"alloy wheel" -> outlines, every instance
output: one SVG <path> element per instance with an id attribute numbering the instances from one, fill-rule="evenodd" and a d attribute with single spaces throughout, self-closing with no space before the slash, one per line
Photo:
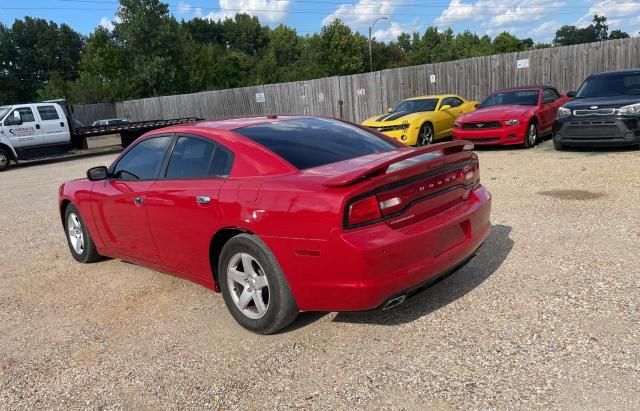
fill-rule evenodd
<path id="1" fill-rule="evenodd" d="M 529 141 L 529 145 L 532 146 L 534 146 L 536 142 L 537 138 L 537 129 L 535 125 L 536 124 L 531 124 L 529 128 L 529 131 L 527 137 Z"/>
<path id="2" fill-rule="evenodd" d="M 433 142 L 433 135 L 432 131 L 430 127 L 426 125 L 424 125 L 421 129 L 420 131 L 418 145 L 422 146 L 434 143 Z"/>
<path id="3" fill-rule="evenodd" d="M 83 236 L 82 225 L 79 217 L 73 212 L 69 214 L 67 221 L 68 236 L 72 247 L 77 254 L 80 255 L 84 252 L 85 247 L 84 234 Z"/>
<path id="4" fill-rule="evenodd" d="M 269 306 L 269 285 L 268 280 L 263 269 L 256 259 L 247 253 L 237 253 L 230 259 L 227 271 L 227 284 L 233 301 L 237 308 L 247 317 L 253 319 L 260 319 L 266 314 Z"/>

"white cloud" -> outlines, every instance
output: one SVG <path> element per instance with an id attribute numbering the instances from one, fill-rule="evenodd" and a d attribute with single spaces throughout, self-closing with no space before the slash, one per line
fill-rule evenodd
<path id="1" fill-rule="evenodd" d="M 563 25 L 555 20 L 553 20 L 542 23 L 540 26 L 529 31 L 527 35 L 529 37 L 537 39 L 539 41 L 549 41 L 553 39 L 557 30 Z"/>
<path id="2" fill-rule="evenodd" d="M 593 3 L 588 12 L 583 15 L 575 24 L 582 27 L 585 27 L 592 23 L 593 16 L 596 14 L 607 16 L 607 23 L 609 27 L 609 31 L 620 29 L 627 32 L 632 36 L 637 36 L 640 29 L 640 2 L 637 1 L 633 2 L 623 2 L 611 0 L 603 0 Z"/>
<path id="3" fill-rule="evenodd" d="M 359 0 L 354 4 L 342 4 L 337 7 L 335 11 L 325 17 L 322 21 L 322 25 L 329 25 L 336 19 L 340 19 L 347 25 L 356 30 L 369 27 L 377 17 L 391 17 L 396 7 L 391 0 Z"/>
<path id="4" fill-rule="evenodd" d="M 552 0 L 479 0 L 466 3 L 462 0 L 451 0 L 449 6 L 435 19 L 435 24 L 441 27 L 445 27 L 458 22 L 478 22 L 482 28 L 486 30 L 487 34 L 501 32 L 514 27 L 518 24 L 525 24 L 537 21 L 548 17 L 549 10 L 556 10 L 567 3 L 563 0 L 558 1 Z"/>
<path id="5" fill-rule="evenodd" d="M 119 17 L 115 16 L 110 19 L 104 16 L 100 19 L 98 26 L 100 26 L 108 30 L 109 31 L 113 31 L 114 27 L 114 22 L 120 22 L 120 21 Z"/>
<path id="6" fill-rule="evenodd" d="M 192 8 L 197 17 L 201 17 L 212 20 L 223 20 L 226 18 L 232 18 L 239 13 L 245 13 L 257 17 L 262 21 L 273 23 L 281 22 L 286 19 L 291 0 L 219 0 L 219 5 L 220 11 L 214 11 L 202 16 L 202 10 L 198 8 Z"/>
<path id="7" fill-rule="evenodd" d="M 417 24 L 413 23 L 408 25 L 396 22 L 391 22 L 387 28 L 383 28 L 375 30 L 372 34 L 376 41 L 384 42 L 388 43 L 397 40 L 397 37 L 403 33 L 411 33 L 416 31 L 420 31 Z"/>

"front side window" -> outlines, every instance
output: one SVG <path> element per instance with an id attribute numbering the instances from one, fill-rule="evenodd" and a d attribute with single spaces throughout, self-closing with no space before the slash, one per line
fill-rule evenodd
<path id="1" fill-rule="evenodd" d="M 545 89 L 543 92 L 543 102 L 548 103 L 554 102 L 555 101 L 560 97 L 558 93 L 554 90 L 550 89 Z"/>
<path id="2" fill-rule="evenodd" d="M 539 90 L 511 90 L 505 91 L 497 92 L 489 96 L 480 104 L 478 108 L 483 108 L 501 105 L 520 105 L 533 106 L 538 105 Z"/>
<path id="3" fill-rule="evenodd" d="M 59 118 L 58 113 L 55 107 L 51 105 L 46 105 L 48 106 L 38 106 L 37 109 L 39 113 L 41 118 L 43 121 L 54 120 L 59 120 Z"/>
<path id="4" fill-rule="evenodd" d="M 177 140 L 169 161 L 164 178 L 171 179 L 205 178 L 208 177 L 224 177 L 229 175 L 233 157 L 229 151 L 213 142 L 201 138 L 182 136 Z"/>
<path id="5" fill-rule="evenodd" d="M 448 105 L 452 107 L 453 108 L 457 107 L 463 104 L 463 101 L 456 97 L 448 97 L 450 98 L 445 98 L 442 102 L 442 106 Z"/>
<path id="6" fill-rule="evenodd" d="M 9 115 L 5 121 L 4 125 L 15 125 L 20 123 L 15 120 L 14 113 L 17 112 L 20 114 L 20 118 L 23 123 L 35 122 L 35 118 L 32 110 L 28 107 L 21 108 L 17 108 Z"/>
<path id="7" fill-rule="evenodd" d="M 168 147 L 172 140 L 172 136 L 159 136 L 146 139 L 132 147 L 117 163 L 112 173 L 116 179 L 130 181 L 155 179 L 158 174 Z"/>
<path id="8" fill-rule="evenodd" d="M 369 131 L 337 120 L 317 118 L 302 118 L 281 120 L 239 128 L 234 131 L 264 146 L 287 161 L 297 169 L 305 169 L 377 153 L 393 150 L 405 146 L 390 139 L 385 139 Z"/>

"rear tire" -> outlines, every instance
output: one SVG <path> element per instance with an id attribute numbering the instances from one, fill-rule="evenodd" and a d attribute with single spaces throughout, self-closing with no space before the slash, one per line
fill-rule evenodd
<path id="1" fill-rule="evenodd" d="M 80 263 L 91 263 L 99 260 L 100 256 L 90 235 L 80 213 L 73 204 L 69 204 L 65 211 L 64 227 L 65 229 L 68 245 L 73 258 Z"/>
<path id="2" fill-rule="evenodd" d="M 4 149 L 0 148 L 0 172 L 5 171 L 9 168 L 11 158 L 8 152 Z"/>
<path id="3" fill-rule="evenodd" d="M 537 142 L 538 138 L 538 131 L 537 126 L 535 122 L 531 122 L 527 128 L 527 132 L 525 136 L 524 143 L 524 147 L 526 148 L 530 148 L 535 146 Z"/>
<path id="4" fill-rule="evenodd" d="M 244 234 L 239 234 L 228 241 L 222 249 L 218 269 L 218 281 L 226 306 L 236 321 L 245 328 L 258 334 L 270 334 L 276 332 L 289 325 L 296 319 L 299 310 L 285 277 L 277 261 L 264 242 L 254 235 Z"/>
<path id="5" fill-rule="evenodd" d="M 416 145 L 417 147 L 433 144 L 434 140 L 434 132 L 433 127 L 430 123 L 426 123 L 421 126 L 419 131 L 417 140 Z"/>

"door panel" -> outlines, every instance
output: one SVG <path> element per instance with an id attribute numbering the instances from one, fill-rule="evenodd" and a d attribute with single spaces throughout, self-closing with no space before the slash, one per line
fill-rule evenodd
<path id="1" fill-rule="evenodd" d="M 31 108 L 27 106 L 28 107 L 18 107 L 14 110 L 5 118 L 4 123 L 5 136 L 10 140 L 14 148 L 23 148 L 41 145 L 43 144 L 43 138 L 39 122 L 37 121 Z M 11 124 L 11 120 L 15 111 L 19 112 L 22 120 L 22 124 Z"/>
<path id="2" fill-rule="evenodd" d="M 100 234 L 107 247 L 128 256 L 151 262 L 157 262 L 158 251 L 151 234 L 148 222 L 146 203 L 146 192 L 154 181 L 130 181 L 106 180 L 95 183 L 92 194 L 93 214 Z"/>
<path id="3" fill-rule="evenodd" d="M 43 144 L 56 144 L 68 142 L 70 141 L 70 136 L 68 132 L 64 117 L 61 117 L 62 113 L 57 110 L 55 106 L 51 105 L 37 105 L 36 109 L 40 118 L 41 129 L 43 137 Z"/>
<path id="4" fill-rule="evenodd" d="M 160 180 L 154 183 L 147 193 L 147 210 L 152 234 L 158 247 L 160 259 L 167 268 L 206 279 L 211 279 L 211 270 L 209 256 L 209 247 L 213 234 L 220 228 L 223 217 L 218 200 L 219 191 L 225 180 L 221 179 L 188 179 L 186 180 Z M 206 197 L 200 202 L 196 201 L 198 197 Z"/>

